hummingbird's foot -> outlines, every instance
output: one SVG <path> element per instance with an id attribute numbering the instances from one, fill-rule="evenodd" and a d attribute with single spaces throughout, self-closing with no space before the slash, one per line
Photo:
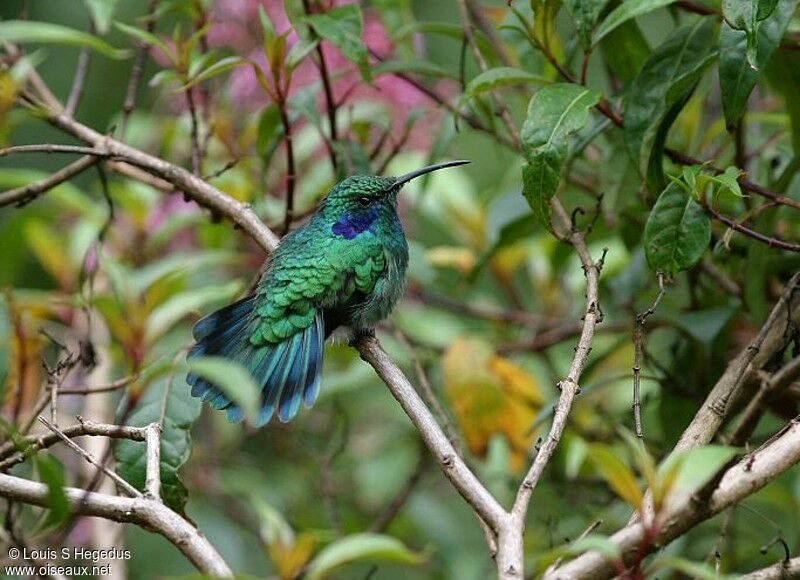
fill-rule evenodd
<path id="1" fill-rule="evenodd" d="M 374 328 L 361 328 L 357 329 L 354 329 L 352 337 L 350 341 L 350 346 L 357 347 L 359 343 L 363 341 L 368 339 L 375 338 L 375 332 Z"/>

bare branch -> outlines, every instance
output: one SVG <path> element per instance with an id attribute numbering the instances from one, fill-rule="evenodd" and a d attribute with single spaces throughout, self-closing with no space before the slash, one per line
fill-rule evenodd
<path id="1" fill-rule="evenodd" d="M 90 155 L 81 158 L 44 179 L 40 181 L 0 193 L 0 207 L 12 204 L 24 205 L 43 193 L 55 187 L 77 175 L 98 162 L 98 157 Z"/>
<path id="2" fill-rule="evenodd" d="M 132 497 L 141 497 L 142 494 L 128 482 L 116 473 L 112 471 L 95 458 L 89 453 L 75 443 L 57 427 L 40 416 L 38 420 L 42 423 L 69 447 L 82 456 L 85 460 L 99 469 L 116 483 Z"/>
<path id="3" fill-rule="evenodd" d="M 160 423 L 154 422 L 146 427 L 146 444 L 147 448 L 146 457 L 146 469 L 145 494 L 149 499 L 160 500 L 161 494 L 160 460 L 161 446 L 161 437 L 162 429 Z"/>
<path id="4" fill-rule="evenodd" d="M 227 217 L 244 230 L 268 253 L 277 245 L 278 239 L 261 221 L 248 204 L 239 202 L 185 169 L 139 150 L 98 132 L 61 113 L 50 111 L 48 121 L 55 126 L 83 141 L 106 151 L 112 156 L 145 171 L 170 183 L 199 204 L 215 211 Z"/>
<path id="5" fill-rule="evenodd" d="M 453 485 L 484 521 L 496 531 L 503 527 L 507 514 L 497 501 L 486 489 L 463 461 L 413 387 L 402 372 L 383 350 L 377 338 L 362 336 L 357 339 L 356 345 L 363 359 L 372 366 L 419 431 L 425 443 L 440 463 L 443 471 Z"/>
<path id="6" fill-rule="evenodd" d="M 794 296 L 800 288 L 800 272 L 791 278 L 765 323 L 754 340 L 730 362 L 688 427 L 684 431 L 673 451 L 680 451 L 709 443 L 721 425 L 738 393 L 745 378 L 762 367 L 784 343 L 786 325 L 791 321 L 800 322 L 800 296 Z"/>
<path id="7" fill-rule="evenodd" d="M 782 580 L 800 577 L 800 556 L 787 561 L 783 561 L 768 567 L 755 571 L 743 576 L 741 580 Z"/>
<path id="8" fill-rule="evenodd" d="M 619 548 L 626 563 L 667 544 L 701 522 L 736 504 L 765 486 L 800 461 L 800 419 L 795 419 L 789 423 L 783 431 L 760 448 L 739 461 L 724 474 L 718 486 L 707 501 L 698 501 L 693 497 L 687 498 L 661 516 L 656 537 L 645 538 L 649 527 L 640 522 L 627 526 L 613 535 L 609 540 Z M 618 573 L 607 556 L 596 551 L 588 551 L 545 578 L 570 580 L 611 578 Z"/>
<path id="9" fill-rule="evenodd" d="M 232 577 L 233 573 L 221 556 L 203 534 L 183 518 L 160 502 L 142 497 L 132 498 L 123 498 L 65 486 L 64 491 L 71 510 L 80 515 L 101 517 L 119 522 L 133 523 L 163 536 L 180 550 L 194 565 L 202 573 L 216 577 Z M 49 489 L 47 485 L 0 473 L 0 496 L 13 500 L 43 507 L 49 506 Z"/>
<path id="10" fill-rule="evenodd" d="M 0 447 L 0 470 L 4 470 L 23 461 L 40 450 L 51 446 L 61 441 L 61 437 L 52 432 L 36 436 L 29 436 L 18 442 L 13 441 L 7 442 Z M 66 436 L 70 438 L 85 436 L 97 436 L 128 439 L 136 441 L 144 441 L 146 437 L 146 431 L 142 428 L 98 423 L 78 417 L 79 424 L 63 428 L 61 432 Z"/>
<path id="11" fill-rule="evenodd" d="M 634 326 L 634 347 L 635 351 L 634 355 L 633 374 L 633 407 L 635 430 L 636 435 L 639 439 L 643 439 L 640 396 L 641 368 L 644 345 L 644 326 L 645 322 L 655 311 L 658 307 L 665 294 L 664 277 L 664 273 L 658 272 L 657 275 L 659 287 L 658 295 L 652 305 L 645 311 L 636 315 Z"/>

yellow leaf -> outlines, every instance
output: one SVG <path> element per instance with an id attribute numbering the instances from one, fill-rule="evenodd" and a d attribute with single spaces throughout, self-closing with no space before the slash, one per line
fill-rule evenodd
<path id="1" fill-rule="evenodd" d="M 495 355 L 489 344 L 476 338 L 462 338 L 453 342 L 442 359 L 445 391 L 470 451 L 479 456 L 486 454 L 490 439 L 497 434 L 505 436 L 511 449 L 511 469 L 517 473 L 524 465 L 535 435 L 529 430 L 542 405 L 542 395 L 537 383 L 526 371 L 507 359 Z"/>
<path id="2" fill-rule="evenodd" d="M 601 444 L 592 444 L 588 456 L 592 462 L 617 495 L 637 509 L 642 506 L 643 494 L 633 470 L 624 463 L 613 449 L 607 445 Z"/>
<path id="3" fill-rule="evenodd" d="M 463 273 L 470 272 L 474 267 L 476 260 L 474 252 L 468 248 L 449 246 L 439 246 L 430 249 L 427 253 L 428 259 L 433 266 L 441 268 L 453 268 Z"/>
<path id="4" fill-rule="evenodd" d="M 317 543 L 315 534 L 305 532 L 300 534 L 295 538 L 293 543 L 288 544 L 281 541 L 270 543 L 268 547 L 270 556 L 275 566 L 279 576 L 283 580 L 292 580 L 299 577 L 300 573 L 311 558 Z"/>

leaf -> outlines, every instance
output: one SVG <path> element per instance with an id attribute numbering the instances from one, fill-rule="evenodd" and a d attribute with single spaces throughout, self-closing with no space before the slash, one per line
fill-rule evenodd
<path id="1" fill-rule="evenodd" d="M 61 25 L 45 22 L 15 20 L 0 21 L 0 38 L 9 43 L 39 43 L 87 47 L 112 59 L 123 59 L 129 57 L 129 51 L 114 48 L 101 39 L 93 35 Z"/>
<path id="2" fill-rule="evenodd" d="M 300 65 L 309 54 L 316 49 L 319 44 L 319 39 L 306 38 L 302 38 L 292 46 L 286 58 L 286 66 L 289 71 L 293 71 L 296 67 Z"/>
<path id="3" fill-rule="evenodd" d="M 363 21 L 361 11 L 358 5 L 353 4 L 338 7 L 321 14 L 315 14 L 307 17 L 306 21 L 318 35 L 337 47 L 347 59 L 357 64 L 365 81 L 371 79 L 371 73 L 368 62 L 369 52 L 361 37 L 363 33 Z"/>
<path id="4" fill-rule="evenodd" d="M 560 61 L 563 57 L 563 49 L 559 40 L 555 27 L 555 22 L 562 4 L 561 0 L 532 0 L 532 5 L 534 14 L 533 33 L 533 37 L 540 47 L 544 47 Z"/>
<path id="5" fill-rule="evenodd" d="M 129 425 L 143 427 L 160 420 L 164 408 L 163 428 L 161 440 L 161 466 L 162 498 L 167 505 L 182 514 L 187 498 L 187 491 L 178 475 L 178 470 L 188 459 L 191 453 L 191 440 L 189 429 L 199 416 L 202 404 L 200 400 L 190 396 L 189 388 L 176 376 L 170 388 L 168 376 L 161 376 L 148 385 L 125 421 Z M 114 455 L 118 463 L 118 473 L 138 489 L 143 490 L 146 476 L 146 443 L 127 440 L 119 440 L 114 449 Z M 119 409 L 125 409 L 127 405 L 124 398 Z"/>
<path id="6" fill-rule="evenodd" d="M 450 37 L 459 40 L 464 39 L 465 35 L 463 26 L 447 22 L 435 21 L 413 21 L 397 29 L 393 36 L 394 40 L 402 40 L 417 33 L 426 34 L 436 34 Z M 489 55 L 493 54 L 493 47 L 486 35 L 477 28 L 474 32 L 475 39 L 482 53 Z"/>
<path id="7" fill-rule="evenodd" d="M 283 132 L 283 127 L 281 123 L 280 111 L 275 103 L 271 103 L 264 109 L 259 118 L 256 135 L 256 150 L 259 156 L 266 165 L 278 145 Z"/>
<path id="8" fill-rule="evenodd" d="M 625 0 L 605 17 L 602 23 L 597 28 L 594 33 L 592 40 L 592 45 L 595 45 L 607 35 L 621 25 L 630 20 L 637 17 L 668 5 L 672 4 L 675 0 Z"/>
<path id="9" fill-rule="evenodd" d="M 777 6 L 778 0 L 722 0 L 722 14 L 725 21 L 733 29 L 744 31 L 746 36 L 746 57 L 749 64 L 753 69 L 757 70 L 757 57 L 760 23 L 771 15 Z"/>
<path id="10" fill-rule="evenodd" d="M 91 16 L 93 22 L 98 32 L 103 35 L 109 31 L 111 22 L 115 11 L 120 0 L 84 0 L 84 3 Z"/>
<path id="11" fill-rule="evenodd" d="M 191 78 L 190 82 L 184 85 L 182 89 L 187 89 L 197 84 L 205 81 L 243 65 L 250 64 L 249 60 L 235 56 L 223 58 L 212 64 L 206 68 L 200 71 Z"/>
<path id="12" fill-rule="evenodd" d="M 252 424 L 256 424 L 260 405 L 260 396 L 261 390 L 250 373 L 243 365 L 226 358 L 215 356 L 202 356 L 187 362 L 190 373 L 196 374 L 208 380 L 218 387 L 227 396 L 244 411 L 245 415 Z"/>
<path id="13" fill-rule="evenodd" d="M 575 24 L 582 47 L 586 50 L 592 46 L 592 32 L 597 24 L 598 19 L 608 0 L 565 0 L 564 2 Z"/>
<path id="14" fill-rule="evenodd" d="M 792 147 L 796 158 L 800 157 L 800 101 L 797 97 L 800 86 L 796 72 L 800 69 L 800 51 L 789 51 L 779 50 L 773 56 L 768 65 L 766 73 L 767 80 L 783 98 L 786 111 L 790 120 Z"/>
<path id="15" fill-rule="evenodd" d="M 673 274 L 688 269 L 698 262 L 709 245 L 711 237 L 711 227 L 710 220 L 701 206 L 677 183 L 670 183 L 659 197 L 649 216 L 645 226 L 644 241 L 647 262 L 652 270 Z"/>
<path id="16" fill-rule="evenodd" d="M 469 100 L 479 95 L 499 87 L 513 85 L 517 85 L 531 83 L 550 83 L 548 79 L 522 70 L 509 67 L 497 67 L 485 71 L 479 74 L 471 80 L 465 88 L 462 96 L 459 101 L 459 108 Z"/>
<path id="17" fill-rule="evenodd" d="M 119 30 L 127 35 L 139 40 L 148 45 L 158 48 L 173 64 L 177 63 L 177 55 L 171 47 L 159 37 L 145 30 L 116 21 L 113 25 Z"/>
<path id="18" fill-rule="evenodd" d="M 63 465 L 53 456 L 49 454 L 36 454 L 33 459 L 41 481 L 48 486 L 47 506 L 50 510 L 45 520 L 41 525 L 40 529 L 56 527 L 65 522 L 69 514 L 69 502 L 64 491 L 65 479 Z"/>
<path id="19" fill-rule="evenodd" d="M 221 286 L 208 286 L 179 293 L 174 295 L 154 309 L 148 316 L 147 320 L 146 341 L 152 344 L 172 327 L 176 323 L 188 314 L 209 304 L 231 299 L 241 291 L 242 285 L 237 280 Z"/>
<path id="20" fill-rule="evenodd" d="M 330 576 L 333 572 L 350 563 L 366 561 L 378 561 L 414 565 L 419 565 L 427 559 L 426 555 L 413 552 L 406 547 L 400 540 L 384 535 L 364 533 L 350 535 L 335 541 L 319 552 L 309 565 L 305 576 L 306 580 L 321 580 Z"/>
<path id="21" fill-rule="evenodd" d="M 470 451 L 482 457 L 487 453 L 490 440 L 499 433 L 508 440 L 511 451 L 511 470 L 517 472 L 523 467 L 535 434 L 529 428 L 543 405 L 543 398 L 538 383 L 526 371 L 509 360 L 494 354 L 489 344 L 477 338 L 458 338 L 452 342 L 442 358 L 445 392 Z"/>
<path id="22" fill-rule="evenodd" d="M 625 114 L 625 140 L 631 157 L 641 170 L 648 164 L 653 142 L 661 122 L 673 106 L 686 98 L 686 94 L 713 60 L 711 50 L 713 46 L 715 21 L 702 17 L 694 23 L 674 30 L 668 37 L 651 55 L 630 87 Z"/>
<path id="23" fill-rule="evenodd" d="M 599 44 L 602 55 L 613 75 L 625 83 L 630 83 L 639 73 L 651 51 L 649 46 L 641 30 L 635 20 L 629 20 L 616 28 L 605 36 Z"/>
<path id="24" fill-rule="evenodd" d="M 758 27 L 757 38 L 757 49 L 753 67 L 748 60 L 747 52 L 748 38 L 746 32 L 734 29 L 727 21 L 722 24 L 719 42 L 719 76 L 724 116 L 729 129 L 736 126 L 745 112 L 748 99 L 758 79 L 759 71 L 763 70 L 777 48 L 797 6 L 799 0 L 779 0 L 777 7 Z"/>
<path id="25" fill-rule="evenodd" d="M 637 509 L 642 506 L 643 494 L 633 470 L 625 464 L 614 449 L 604 444 L 593 444 L 589 446 L 588 458 L 609 484 L 618 496 Z"/>
<path id="26" fill-rule="evenodd" d="M 527 117 L 521 131 L 524 153 L 528 162 L 523 168 L 523 194 L 531 206 L 536 217 L 545 227 L 549 227 L 549 207 L 548 202 L 555 194 L 560 183 L 562 165 L 568 154 L 568 137 L 586 124 L 589 116 L 589 108 L 596 104 L 600 97 L 599 93 L 576 84 L 561 83 L 548 86 L 541 89 L 532 97 L 528 107 Z"/>
<path id="27" fill-rule="evenodd" d="M 690 494 L 699 489 L 709 481 L 724 466 L 734 457 L 740 453 L 739 449 L 731 447 L 716 445 L 707 445 L 672 454 L 662 462 L 657 471 L 657 486 L 660 498 L 665 498 L 671 493 L 677 490 L 683 493 Z"/>
<path id="28" fill-rule="evenodd" d="M 379 76 L 383 74 L 406 73 L 412 73 L 436 77 L 453 78 L 457 78 L 454 74 L 434 62 L 418 59 L 402 60 L 386 60 L 370 68 L 374 76 Z"/>

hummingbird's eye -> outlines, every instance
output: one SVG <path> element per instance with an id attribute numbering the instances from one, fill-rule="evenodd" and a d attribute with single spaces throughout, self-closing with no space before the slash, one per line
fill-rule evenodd
<path id="1" fill-rule="evenodd" d="M 358 204 L 362 207 L 368 207 L 371 203 L 371 198 L 367 196 L 363 196 L 358 199 Z"/>

